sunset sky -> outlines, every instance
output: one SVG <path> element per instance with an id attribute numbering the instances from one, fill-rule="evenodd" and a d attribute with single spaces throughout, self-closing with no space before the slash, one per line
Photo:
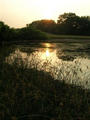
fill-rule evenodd
<path id="1" fill-rule="evenodd" d="M 0 0 L 0 21 L 4 21 L 7 24 L 12 27 L 24 27 L 27 23 L 31 23 L 33 21 L 43 19 L 52 19 L 57 20 L 57 19 L 59 15 L 64 13 L 65 12 L 73 12 L 80 16 L 85 16 L 89 15 L 90 17 L 90 0 Z"/>

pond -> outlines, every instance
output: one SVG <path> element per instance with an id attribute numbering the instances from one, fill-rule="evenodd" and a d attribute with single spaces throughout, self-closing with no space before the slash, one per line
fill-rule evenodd
<path id="1" fill-rule="evenodd" d="M 16 45 L 14 51 L 9 54 L 5 59 L 7 63 L 11 64 L 16 61 L 17 61 L 19 65 L 20 65 L 22 61 L 22 64 L 28 68 L 34 68 L 40 71 L 42 70 L 43 71 L 47 72 L 56 80 L 63 80 L 67 83 L 70 84 L 74 84 L 78 86 L 81 86 L 85 88 L 90 89 L 90 43 L 38 43 L 40 44 L 32 43 L 28 45 Z"/>

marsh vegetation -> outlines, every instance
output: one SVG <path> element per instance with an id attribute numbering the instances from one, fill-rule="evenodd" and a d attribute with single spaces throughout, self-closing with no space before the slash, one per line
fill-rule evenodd
<path id="1" fill-rule="evenodd" d="M 90 55 L 89 42 L 88 44 L 78 43 L 57 43 L 59 44 L 51 43 L 53 44 L 46 43 L 42 43 L 38 44 L 32 43 L 34 44 L 24 45 L 13 45 L 0 48 L 0 103 L 0 119 L 3 120 L 77 120 L 89 120 L 90 116 Z"/>

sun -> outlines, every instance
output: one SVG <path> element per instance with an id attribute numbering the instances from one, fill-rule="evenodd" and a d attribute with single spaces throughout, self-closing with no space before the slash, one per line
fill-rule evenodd
<path id="1" fill-rule="evenodd" d="M 41 0 L 36 1 L 38 0 L 34 1 L 37 3 L 35 4 L 39 6 L 38 10 L 40 11 L 41 16 L 45 19 L 53 19 L 55 17 L 57 8 L 57 3 L 55 1 L 49 0 L 43 0 L 45 1 Z"/>
<path id="2" fill-rule="evenodd" d="M 43 12 L 43 18 L 48 19 L 53 19 L 54 15 L 53 12 L 54 14 L 53 10 L 49 9 L 49 10 Z"/>

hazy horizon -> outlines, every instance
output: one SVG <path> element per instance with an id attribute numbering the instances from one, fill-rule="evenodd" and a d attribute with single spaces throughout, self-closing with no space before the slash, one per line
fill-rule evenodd
<path id="1" fill-rule="evenodd" d="M 27 24 L 32 22 L 33 21 L 43 19 L 52 19 L 56 21 L 57 20 L 59 15 L 64 13 L 67 12 L 71 12 L 75 13 L 80 16 L 90 16 L 90 0 L 75 0 L 77 1 L 69 0 L 44 0 L 46 1 L 40 0 L 0 0 L 0 21 L 3 21 L 11 27 L 23 27 Z"/>

